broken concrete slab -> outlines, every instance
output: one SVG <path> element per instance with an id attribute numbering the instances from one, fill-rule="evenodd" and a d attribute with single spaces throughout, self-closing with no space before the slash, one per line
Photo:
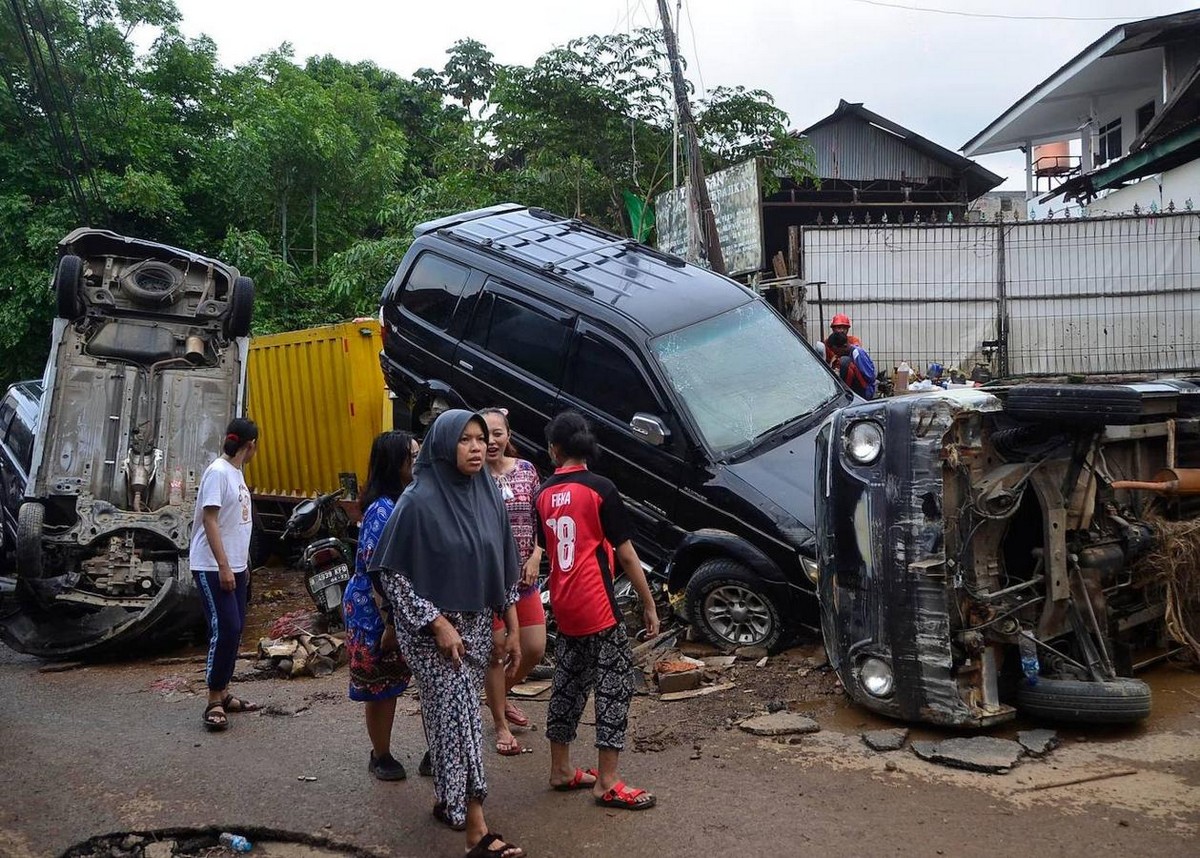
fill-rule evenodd
<path id="1" fill-rule="evenodd" d="M 727 668 L 733 666 L 737 659 L 736 656 L 708 656 L 703 659 L 704 665 L 710 668 L 719 669 Z"/>
<path id="2" fill-rule="evenodd" d="M 701 673 L 698 669 L 662 673 L 657 678 L 658 687 L 661 693 L 673 693 L 693 690 L 699 688 L 701 683 Z"/>
<path id="3" fill-rule="evenodd" d="M 871 749 L 878 752 L 892 751 L 901 749 L 907 740 L 909 731 L 905 729 L 894 729 L 890 730 L 880 730 L 864 732 L 861 736 L 864 743 Z"/>
<path id="4" fill-rule="evenodd" d="M 1031 756 L 1042 757 L 1058 746 L 1060 742 L 1055 731 L 1044 729 L 1018 731 L 1017 740 Z"/>
<path id="5" fill-rule="evenodd" d="M 776 736 L 814 733 L 820 731 L 820 725 L 812 718 L 794 713 L 786 712 L 778 712 L 754 717 L 741 722 L 739 726 L 742 730 L 758 736 Z"/>
<path id="6" fill-rule="evenodd" d="M 951 767 L 991 774 L 1007 774 L 1025 753 L 1025 749 L 1016 741 L 984 736 L 964 738 L 958 737 L 935 742 L 917 741 L 910 745 L 915 754 L 922 759 Z"/>

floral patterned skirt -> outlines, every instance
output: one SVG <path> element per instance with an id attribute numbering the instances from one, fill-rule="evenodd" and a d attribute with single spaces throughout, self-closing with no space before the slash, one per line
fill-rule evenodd
<path id="1" fill-rule="evenodd" d="M 386 624 L 375 601 L 371 582 L 365 574 L 355 573 L 347 584 L 343 601 L 343 616 L 346 629 L 346 647 L 349 663 L 349 698 L 358 701 L 375 701 L 395 698 L 405 691 L 411 680 L 411 671 L 399 650 L 382 651 L 380 644 Z"/>

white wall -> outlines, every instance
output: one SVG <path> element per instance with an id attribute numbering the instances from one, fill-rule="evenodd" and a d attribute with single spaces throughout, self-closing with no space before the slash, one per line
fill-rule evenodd
<path id="1" fill-rule="evenodd" d="M 1200 159 L 1160 174 L 1113 191 L 1091 203 L 1086 210 L 1087 216 L 1095 217 L 1132 214 L 1135 204 L 1144 213 L 1151 210 L 1152 203 L 1161 212 L 1166 210 L 1172 201 L 1177 211 L 1186 210 L 1189 198 L 1194 209 L 1200 209 Z"/>

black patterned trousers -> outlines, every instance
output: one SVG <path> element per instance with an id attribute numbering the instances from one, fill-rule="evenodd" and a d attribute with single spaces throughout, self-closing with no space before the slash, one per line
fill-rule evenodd
<path id="1" fill-rule="evenodd" d="M 556 660 L 552 691 L 547 718 L 546 736 L 552 743 L 571 744 L 576 737 L 577 727 L 591 692 L 595 694 L 596 748 L 619 750 L 624 748 L 629 708 L 634 689 L 631 678 L 632 656 L 624 623 L 618 623 L 610 629 L 585 637 L 558 636 L 555 655 Z"/>

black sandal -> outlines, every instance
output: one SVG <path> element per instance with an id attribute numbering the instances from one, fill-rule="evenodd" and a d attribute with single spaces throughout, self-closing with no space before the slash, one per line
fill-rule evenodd
<path id="1" fill-rule="evenodd" d="M 439 802 L 435 804 L 432 810 L 432 816 L 439 822 L 455 831 L 463 831 L 467 828 L 465 820 L 461 823 L 456 823 L 452 821 L 448 814 L 444 803 Z"/>
<path id="2" fill-rule="evenodd" d="M 246 700 L 240 699 L 227 693 L 220 704 L 226 713 L 237 713 L 258 711 L 262 708 L 259 704 Z"/>
<path id="3" fill-rule="evenodd" d="M 466 858 L 525 858 L 526 854 L 523 849 L 515 844 L 505 842 L 499 832 L 489 832 L 482 837 L 479 842 L 466 853 Z M 489 848 L 496 843 L 505 843 L 503 847 L 496 849 Z"/>
<path id="4" fill-rule="evenodd" d="M 228 728 L 229 724 L 228 719 L 223 707 L 223 701 L 209 703 L 204 710 L 203 717 L 203 723 L 205 728 L 211 732 L 219 732 Z M 221 710 L 219 713 L 213 710 Z"/>

